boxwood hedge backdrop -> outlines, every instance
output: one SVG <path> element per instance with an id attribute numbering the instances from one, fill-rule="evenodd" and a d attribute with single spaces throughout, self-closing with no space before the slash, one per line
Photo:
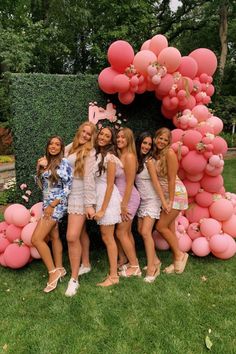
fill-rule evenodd
<path id="1" fill-rule="evenodd" d="M 62 136 L 66 144 L 70 143 L 78 127 L 82 122 L 88 119 L 88 110 L 89 102 L 96 101 L 98 106 L 105 107 L 108 99 L 116 105 L 117 113 L 121 113 L 122 117 L 127 119 L 126 125 L 134 130 L 136 135 L 143 131 L 148 130 L 154 132 L 158 127 L 165 126 L 172 128 L 172 122 L 162 117 L 160 110 L 160 102 L 155 98 L 154 93 L 147 93 L 142 95 L 138 95 L 133 103 L 127 106 L 121 105 L 115 95 L 106 95 L 100 91 L 97 82 L 97 76 L 93 75 L 56 75 L 34 74 L 13 74 L 10 79 L 11 124 L 13 135 L 14 147 L 14 151 L 16 159 L 16 172 L 17 184 L 26 183 L 33 192 L 30 200 L 30 204 L 37 202 L 40 198 L 40 193 L 38 192 L 34 182 L 35 168 L 37 159 L 44 154 L 44 151 L 47 140 L 50 136 L 56 134 Z"/>

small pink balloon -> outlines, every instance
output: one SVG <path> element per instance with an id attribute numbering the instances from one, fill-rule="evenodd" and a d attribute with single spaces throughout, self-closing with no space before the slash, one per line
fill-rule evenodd
<path id="1" fill-rule="evenodd" d="M 38 251 L 35 247 L 30 247 L 30 252 L 31 256 L 35 259 L 41 259 L 41 257 Z"/>
<path id="2" fill-rule="evenodd" d="M 25 225 L 29 223 L 31 216 L 30 211 L 22 205 L 21 206 L 17 206 L 14 210 L 14 212 L 12 218 L 12 224 L 19 227 L 24 227 Z"/>
<path id="3" fill-rule="evenodd" d="M 33 233 L 37 225 L 37 222 L 33 222 L 28 224 L 22 229 L 21 236 L 21 238 L 24 243 L 25 244 L 30 247 L 32 246 L 31 240 L 32 238 Z"/>
<path id="4" fill-rule="evenodd" d="M 21 235 L 22 228 L 16 226 L 12 224 L 10 225 L 9 225 L 6 231 L 6 236 L 9 242 L 12 242 L 16 240 L 16 239 L 20 239 Z"/>
<path id="5" fill-rule="evenodd" d="M 22 245 L 15 243 L 13 243 L 8 246 L 5 250 L 3 256 L 4 254 L 4 259 L 7 266 L 13 269 L 17 269 L 22 267 L 26 265 L 28 263 L 30 256 L 30 252 L 29 247 L 23 244 Z"/>
<path id="6" fill-rule="evenodd" d="M 176 219 L 176 223 L 184 226 L 184 228 L 186 231 L 189 225 L 189 222 L 187 218 L 184 216 L 180 214 Z"/>
<path id="7" fill-rule="evenodd" d="M 215 234 L 218 234 L 221 230 L 221 225 L 217 220 L 210 218 L 205 218 L 200 221 L 200 230 L 203 236 L 209 238 Z"/>
<path id="8" fill-rule="evenodd" d="M 126 105 L 132 103 L 135 97 L 135 94 L 129 91 L 128 92 L 122 93 L 118 93 L 118 96 L 119 100 L 121 103 Z"/>
<path id="9" fill-rule="evenodd" d="M 169 248 L 169 244 L 167 242 L 161 235 L 157 230 L 154 230 L 152 234 L 152 235 L 156 248 L 160 250 L 168 250 Z"/>
<path id="10" fill-rule="evenodd" d="M 228 200 L 223 198 L 221 198 L 212 203 L 209 209 L 211 217 L 220 221 L 226 221 L 231 218 L 231 217 L 233 214 L 233 207 L 232 203 Z"/>
<path id="11" fill-rule="evenodd" d="M 181 55 L 177 48 L 172 47 L 168 47 L 166 48 L 165 48 L 159 53 L 158 58 L 158 63 L 166 67 L 168 73 L 172 73 L 176 71 L 176 70 L 179 66 L 181 62 Z"/>
<path id="12" fill-rule="evenodd" d="M 187 230 L 187 233 L 192 240 L 196 239 L 197 238 L 202 236 L 200 230 L 200 224 L 198 222 L 194 222 L 194 223 L 189 224 L 189 226 Z"/>
<path id="13" fill-rule="evenodd" d="M 192 249 L 193 253 L 199 257 L 204 257 L 208 255 L 211 251 L 210 248 L 209 243 L 205 237 L 200 237 L 194 240 L 193 239 L 192 245 Z"/>
<path id="14" fill-rule="evenodd" d="M 152 37 L 149 46 L 149 48 L 157 57 L 159 54 L 163 49 L 168 47 L 168 41 L 164 35 L 159 34 Z"/>
<path id="15" fill-rule="evenodd" d="M 220 154 L 225 155 L 228 149 L 227 142 L 222 138 L 223 137 L 217 136 L 212 140 L 213 148 L 213 153 L 216 154 Z"/>
<path id="16" fill-rule="evenodd" d="M 186 234 L 181 235 L 179 239 L 178 240 L 179 249 L 183 252 L 187 252 L 191 249 L 192 243 L 192 241 L 190 237 L 185 233 Z"/>
<path id="17" fill-rule="evenodd" d="M 172 138 L 172 142 L 174 143 L 178 141 L 181 141 L 184 131 L 181 129 L 175 129 L 171 131 Z"/>
<path id="18" fill-rule="evenodd" d="M 112 68 L 117 71 L 121 73 L 123 73 L 126 68 L 131 64 L 133 63 L 134 57 L 134 51 L 132 47 L 128 42 L 122 40 L 118 40 L 114 42 L 110 45 L 110 46 L 107 53 L 108 60 Z"/>
<path id="19" fill-rule="evenodd" d="M 190 53 L 189 56 L 193 58 L 197 62 L 198 66 L 197 76 L 198 75 L 199 76 L 203 73 L 205 73 L 210 76 L 214 76 L 213 75 L 217 67 L 217 59 L 215 53 L 210 50 L 206 48 L 198 48 Z"/>
<path id="20" fill-rule="evenodd" d="M 222 225 L 223 231 L 233 237 L 236 238 L 236 216 L 234 213 L 228 220 L 223 222 Z"/>
<path id="21" fill-rule="evenodd" d="M 41 216 L 42 218 L 43 212 L 43 203 L 41 202 L 39 202 L 35 204 L 31 207 L 30 212 L 31 216 L 35 218 L 36 221 L 40 220 Z"/>
<path id="22" fill-rule="evenodd" d="M 213 202 L 213 197 L 212 193 L 206 192 L 208 191 L 200 190 L 196 196 L 195 195 L 195 200 L 199 206 L 204 207 L 209 207 Z"/>
<path id="23" fill-rule="evenodd" d="M 210 238 L 209 243 L 211 250 L 212 251 L 217 253 L 220 252 L 225 252 L 229 245 L 229 241 L 228 237 L 224 234 L 214 234 L 216 235 L 212 235 L 211 240 Z"/>
<path id="24" fill-rule="evenodd" d="M 205 218 L 209 218 L 210 216 L 208 208 L 204 208 L 194 203 L 193 203 L 191 204 L 190 204 L 188 209 L 185 211 L 185 215 L 191 224 L 192 223 L 198 222 L 202 219 Z"/>
<path id="25" fill-rule="evenodd" d="M 10 243 L 6 237 L 1 234 L 0 237 L 0 254 L 4 252 L 6 248 Z"/>
<path id="26" fill-rule="evenodd" d="M 151 49 L 149 48 L 151 40 L 151 39 L 147 40 L 142 44 L 140 51 L 141 50 L 142 51 L 143 50 L 147 50 Z"/>

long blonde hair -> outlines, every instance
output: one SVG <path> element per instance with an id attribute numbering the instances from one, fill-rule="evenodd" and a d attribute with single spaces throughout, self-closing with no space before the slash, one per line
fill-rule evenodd
<path id="1" fill-rule="evenodd" d="M 159 172 L 160 176 L 164 177 L 165 176 L 167 175 L 167 168 L 166 155 L 169 149 L 170 149 L 172 136 L 171 135 L 171 131 L 167 128 L 163 127 L 163 128 L 158 129 L 155 134 L 154 141 L 154 156 L 158 161 L 159 159 L 160 163 L 159 168 L 160 166 Z M 168 138 L 169 141 L 167 146 L 161 150 L 158 150 L 157 146 L 156 145 L 156 141 L 159 136 L 164 135 L 162 134 L 167 134 Z"/>
<path id="2" fill-rule="evenodd" d="M 127 141 L 127 151 L 134 154 L 137 160 L 137 155 L 135 141 L 133 132 L 130 128 L 126 127 L 122 128 L 120 128 L 118 134 L 122 131 Z M 120 157 L 120 152 L 118 148 L 118 153 Z"/>
<path id="3" fill-rule="evenodd" d="M 78 176 L 83 177 L 84 173 L 84 169 L 85 159 L 93 148 L 95 143 L 96 135 L 96 126 L 91 122 L 88 121 L 81 124 L 76 133 L 71 147 L 69 153 L 69 155 L 73 153 L 76 153 L 76 159 L 74 172 L 74 176 Z M 85 126 L 89 126 L 91 129 L 91 139 L 87 142 L 83 144 L 80 144 L 79 139 L 82 132 Z"/>

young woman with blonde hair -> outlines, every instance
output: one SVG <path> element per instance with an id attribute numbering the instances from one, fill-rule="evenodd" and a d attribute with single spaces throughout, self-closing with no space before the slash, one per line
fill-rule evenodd
<path id="1" fill-rule="evenodd" d="M 72 167 L 73 173 L 72 190 L 68 202 L 68 215 L 67 236 L 68 250 L 71 269 L 71 277 L 65 295 L 68 296 L 74 296 L 79 288 L 78 276 L 88 272 L 91 268 L 89 260 L 89 238 L 87 233 L 85 224 L 86 216 L 84 201 L 84 176 L 87 169 L 92 167 L 95 156 L 94 144 L 96 136 L 96 128 L 94 124 L 88 121 L 81 124 L 75 135 L 73 142 L 66 147 L 66 155 Z M 81 258 L 82 254 L 82 263 L 80 266 Z"/>
<path id="2" fill-rule="evenodd" d="M 165 273 L 181 273 L 184 271 L 188 258 L 188 254 L 180 251 L 177 238 L 175 232 L 175 220 L 181 210 L 184 210 L 188 208 L 188 202 L 186 189 L 184 185 L 177 175 L 178 167 L 178 161 L 175 153 L 171 148 L 171 131 L 166 128 L 161 128 L 156 131 L 154 142 L 154 157 L 157 161 L 156 166 L 158 179 L 163 190 L 165 196 L 169 203 L 168 212 L 162 211 L 160 218 L 156 226 L 157 229 L 163 236 L 169 244 L 173 253 L 173 263 L 164 270 Z"/>
<path id="3" fill-rule="evenodd" d="M 120 242 L 119 250 L 120 258 L 122 257 L 121 246 L 124 251 L 123 258 L 127 257 L 128 261 L 128 265 L 121 265 L 119 274 L 124 277 L 137 276 L 141 276 L 141 272 L 137 258 L 135 249 L 135 245 L 131 229 L 132 225 L 132 222 L 138 208 L 140 201 L 140 197 L 138 192 L 134 185 L 135 178 L 138 164 L 137 163 L 137 157 L 134 136 L 132 130 L 126 127 L 120 129 L 117 135 L 117 139 L 118 155 L 122 163 L 122 167 L 118 167 L 117 177 L 115 182 L 122 197 L 121 208 L 121 212 L 122 222 L 116 225 L 116 236 L 118 240 L 118 246 Z"/>

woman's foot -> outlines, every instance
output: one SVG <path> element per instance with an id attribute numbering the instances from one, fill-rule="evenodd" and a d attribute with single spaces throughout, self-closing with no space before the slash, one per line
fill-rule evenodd
<path id="1" fill-rule="evenodd" d="M 43 291 L 46 293 L 48 293 L 56 289 L 58 282 L 61 277 L 61 273 L 59 269 L 56 268 L 50 271 L 49 272 L 49 279 L 46 287 L 45 287 Z"/>
<path id="2" fill-rule="evenodd" d="M 189 256 L 188 253 L 184 253 L 184 254 L 181 260 L 175 260 L 174 263 L 175 273 L 179 274 L 183 273 L 184 270 L 186 266 L 188 259 Z"/>
<path id="3" fill-rule="evenodd" d="M 129 264 L 128 259 L 126 258 L 120 258 L 117 263 L 117 269 L 121 271 L 123 267 L 124 266 L 128 266 Z"/>
<path id="4" fill-rule="evenodd" d="M 110 275 L 102 282 L 97 284 L 97 286 L 106 287 L 107 287 L 118 284 L 119 282 L 119 276 L 110 276 Z"/>
<path id="5" fill-rule="evenodd" d="M 156 267 L 156 268 L 153 274 L 152 275 L 148 275 L 148 274 L 145 276 L 144 281 L 148 283 L 152 283 L 156 280 L 157 276 L 161 275 L 160 274 L 161 264 L 160 262 Z"/>
<path id="6" fill-rule="evenodd" d="M 136 276 L 141 277 L 142 273 L 140 268 L 139 265 L 134 266 L 128 265 L 130 266 L 125 266 L 124 264 L 123 268 L 118 274 L 123 277 L 127 277 Z"/>
<path id="7" fill-rule="evenodd" d="M 175 273 L 175 269 L 174 264 L 170 264 L 170 265 L 166 267 L 163 271 L 163 273 L 167 274 L 171 274 Z"/>
<path id="8" fill-rule="evenodd" d="M 91 266 L 90 265 L 86 266 L 85 267 L 82 263 L 79 269 L 79 275 L 82 275 L 90 272 L 91 270 Z"/>
<path id="9" fill-rule="evenodd" d="M 65 268 L 63 267 L 58 267 L 57 269 L 59 270 L 61 274 L 61 278 L 65 277 L 65 276 L 67 273 Z"/>
<path id="10" fill-rule="evenodd" d="M 78 280 L 76 280 L 72 278 L 71 278 L 68 284 L 67 291 L 66 289 L 65 296 L 70 297 L 74 297 L 72 296 L 76 295 L 77 291 L 79 287 L 79 283 Z"/>

